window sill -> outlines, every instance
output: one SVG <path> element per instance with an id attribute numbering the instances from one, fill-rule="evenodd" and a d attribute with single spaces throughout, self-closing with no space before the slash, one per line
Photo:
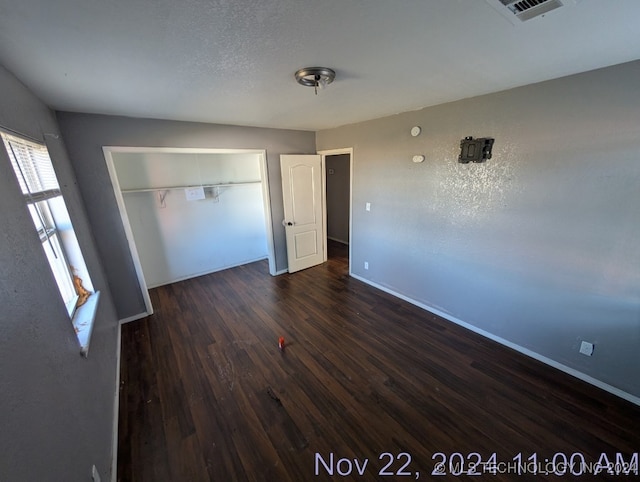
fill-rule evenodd
<path id="1" fill-rule="evenodd" d="M 72 321 L 81 349 L 81 353 L 84 357 L 88 357 L 89 346 L 97 311 L 98 303 L 100 296 L 100 292 L 98 291 L 91 295 L 83 305 L 77 308 Z"/>

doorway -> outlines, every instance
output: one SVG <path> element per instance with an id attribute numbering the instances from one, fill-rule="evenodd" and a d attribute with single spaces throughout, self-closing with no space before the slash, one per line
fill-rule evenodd
<path id="1" fill-rule="evenodd" d="M 352 185 L 353 173 L 352 148 L 326 151 L 319 151 L 323 159 L 325 190 L 325 205 L 327 248 L 327 259 L 333 256 L 342 257 L 348 257 L 349 263 L 349 274 L 351 274 L 351 265 L 352 225 L 351 221 L 352 205 Z"/>

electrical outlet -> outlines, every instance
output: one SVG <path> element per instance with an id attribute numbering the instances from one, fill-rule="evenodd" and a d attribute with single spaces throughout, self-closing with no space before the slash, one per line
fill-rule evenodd
<path id="1" fill-rule="evenodd" d="M 92 478 L 93 482 L 101 482 L 101 479 L 99 474 L 95 465 L 93 465 L 92 468 Z"/>
<path id="2" fill-rule="evenodd" d="M 367 270 L 369 269 L 369 265 L 368 261 L 365 261 L 364 264 L 364 269 Z"/>
<path id="3" fill-rule="evenodd" d="M 591 342 L 582 341 L 581 344 L 579 351 L 582 354 L 588 356 L 592 356 L 594 350 L 594 346 Z"/>

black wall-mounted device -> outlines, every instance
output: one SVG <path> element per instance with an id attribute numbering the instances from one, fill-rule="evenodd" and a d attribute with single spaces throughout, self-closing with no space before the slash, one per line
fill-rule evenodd
<path id="1" fill-rule="evenodd" d="M 491 158 L 492 154 L 492 147 L 494 142 L 494 138 L 480 138 L 474 139 L 470 136 L 464 138 L 460 143 L 461 151 L 458 160 L 461 163 L 465 163 L 474 162 L 479 163 Z"/>

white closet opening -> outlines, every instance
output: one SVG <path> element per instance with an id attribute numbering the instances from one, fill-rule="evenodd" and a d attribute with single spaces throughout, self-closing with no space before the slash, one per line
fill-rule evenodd
<path id="1" fill-rule="evenodd" d="M 104 147 L 105 156 L 136 268 L 147 307 L 147 314 L 153 313 L 147 290 L 159 286 L 268 258 L 270 274 L 275 274 L 274 252 L 265 157 L 264 150 L 185 149 Z"/>

